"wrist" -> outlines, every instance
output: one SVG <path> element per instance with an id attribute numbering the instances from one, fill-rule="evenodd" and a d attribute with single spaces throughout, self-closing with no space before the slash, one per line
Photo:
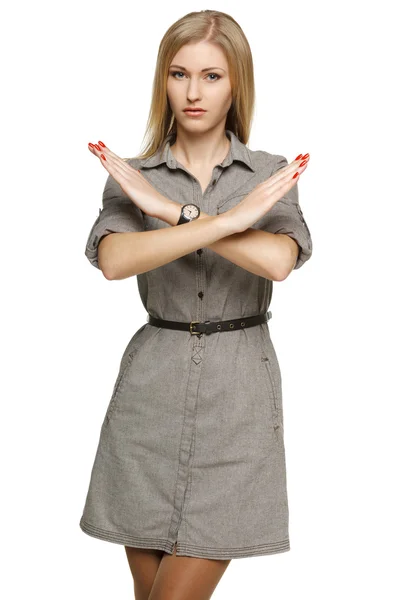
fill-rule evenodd
<path id="1" fill-rule="evenodd" d="M 158 211 L 156 217 L 173 226 L 177 225 L 179 218 L 180 218 L 182 205 L 174 201 L 168 199 L 163 202 Z M 227 212 L 216 216 L 217 221 L 225 235 L 225 236 L 237 233 L 233 220 Z M 200 211 L 200 215 L 196 220 L 207 218 L 211 216 L 203 211 Z"/>
<path id="2" fill-rule="evenodd" d="M 220 227 L 224 234 L 224 237 L 238 233 L 238 229 L 236 228 L 234 218 L 227 211 L 226 213 L 218 214 L 217 216 Z"/>
<path id="3" fill-rule="evenodd" d="M 169 224 L 173 226 L 177 225 L 181 215 L 181 210 L 183 205 L 177 202 L 169 200 L 165 200 L 161 205 L 156 216 L 160 219 Z M 207 213 L 200 211 L 200 213 L 196 220 L 204 218 L 208 216 Z"/>
<path id="4" fill-rule="evenodd" d="M 181 205 L 173 201 L 167 200 L 163 202 L 156 216 L 161 220 L 167 223 L 172 226 L 177 224 L 181 213 Z"/>

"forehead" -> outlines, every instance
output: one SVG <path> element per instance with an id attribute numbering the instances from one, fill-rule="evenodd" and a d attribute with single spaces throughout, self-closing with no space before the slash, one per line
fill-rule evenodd
<path id="1" fill-rule="evenodd" d="M 227 59 L 223 50 L 218 44 L 203 41 L 194 43 L 186 44 L 180 48 L 171 61 L 171 64 L 178 64 L 182 66 L 187 70 L 195 72 L 200 72 L 204 69 L 211 67 L 220 67 L 227 71 L 228 67 Z"/>

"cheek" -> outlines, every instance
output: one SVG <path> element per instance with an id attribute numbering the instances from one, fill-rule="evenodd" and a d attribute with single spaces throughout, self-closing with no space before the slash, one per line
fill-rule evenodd
<path id="1" fill-rule="evenodd" d="M 223 87 L 221 86 L 213 92 L 215 102 L 218 102 L 219 105 L 224 108 L 231 105 L 232 101 L 232 96 L 230 87 L 228 85 Z"/>
<path id="2" fill-rule="evenodd" d="M 232 103 L 232 99 L 230 95 L 226 95 L 222 98 L 220 98 L 218 102 L 219 106 L 221 112 L 225 113 L 229 110 Z"/>
<path id="3" fill-rule="evenodd" d="M 177 94 L 176 90 L 170 80 L 168 80 L 167 84 L 166 93 L 167 91 L 167 96 L 171 105 L 173 105 L 174 102 L 177 96 Z"/>

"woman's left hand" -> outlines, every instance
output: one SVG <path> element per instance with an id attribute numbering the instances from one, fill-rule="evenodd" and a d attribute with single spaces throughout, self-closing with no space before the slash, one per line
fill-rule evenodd
<path id="1" fill-rule="evenodd" d="M 115 154 L 100 141 L 96 144 L 89 143 L 88 148 L 94 155 L 98 157 L 101 163 L 111 176 L 115 179 L 122 189 L 132 201 L 136 205 L 145 213 L 150 216 L 156 217 L 162 212 L 163 206 L 168 200 L 154 189 L 138 170 L 133 169 L 126 161 Z"/>

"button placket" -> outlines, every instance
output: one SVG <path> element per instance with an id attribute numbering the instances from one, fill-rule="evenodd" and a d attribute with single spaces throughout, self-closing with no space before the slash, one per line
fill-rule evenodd
<path id="1" fill-rule="evenodd" d="M 200 248 L 196 252 L 196 281 L 198 301 L 197 302 L 197 314 L 196 319 L 202 322 L 205 318 L 205 303 L 203 300 L 206 290 L 206 267 L 204 250 Z M 193 199 L 194 203 L 205 207 L 206 212 L 209 213 L 209 207 L 208 200 L 213 189 L 218 179 L 218 171 L 217 167 L 214 167 L 211 179 L 203 194 L 199 180 L 192 175 L 193 184 Z M 193 337 L 197 338 L 193 342 L 193 350 L 204 346 L 204 341 L 201 340 L 204 334 L 201 334 Z M 195 357 L 198 361 L 198 356 Z"/>

